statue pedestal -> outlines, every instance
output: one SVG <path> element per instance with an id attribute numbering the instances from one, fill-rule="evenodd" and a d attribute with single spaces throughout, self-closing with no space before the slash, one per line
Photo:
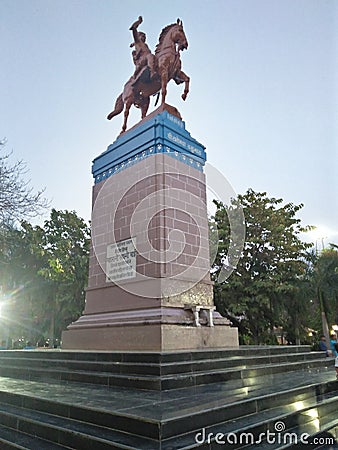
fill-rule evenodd
<path id="1" fill-rule="evenodd" d="M 191 137 L 175 108 L 164 105 L 120 137 L 102 154 L 94 160 L 93 169 L 95 184 L 93 191 L 92 240 L 89 275 L 84 314 L 62 334 L 62 347 L 66 349 L 134 351 L 164 351 L 238 346 L 237 328 L 230 328 L 228 321 L 215 312 L 213 300 L 213 289 L 209 274 L 210 269 L 205 179 L 203 171 L 206 156 L 204 147 Z"/>

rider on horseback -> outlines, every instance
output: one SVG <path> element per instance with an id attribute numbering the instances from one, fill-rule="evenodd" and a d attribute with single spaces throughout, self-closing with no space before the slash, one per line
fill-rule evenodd
<path id="1" fill-rule="evenodd" d="M 190 79 L 182 70 L 181 65 L 180 52 L 188 47 L 188 42 L 183 29 L 183 24 L 180 19 L 162 29 L 154 56 L 150 51 L 146 43 L 146 35 L 136 30 L 142 22 L 141 15 L 138 19 L 130 28 L 133 34 L 134 41 L 129 47 L 136 47 L 133 51 L 133 59 L 136 67 L 133 75 L 125 84 L 122 92 L 116 100 L 114 110 L 108 114 L 107 119 L 110 120 L 124 110 L 124 120 L 121 133 L 125 132 L 127 128 L 127 120 L 131 106 L 133 105 L 141 109 L 141 118 L 145 118 L 148 110 L 151 96 L 160 92 L 162 93 L 162 104 L 165 104 L 167 92 L 167 85 L 170 80 L 174 80 L 177 84 L 184 83 L 185 87 L 181 98 L 185 100 L 189 91 L 189 83 Z"/>
<path id="2" fill-rule="evenodd" d="M 146 34 L 137 30 L 138 26 L 142 23 L 143 20 L 141 16 L 139 16 L 138 20 L 131 25 L 130 29 L 133 33 L 134 41 L 130 46 L 135 48 L 132 53 L 133 59 L 135 66 L 135 71 L 133 75 L 134 79 L 134 82 L 136 82 L 137 78 L 141 71 L 144 67 L 148 67 L 150 72 L 149 76 L 151 80 L 156 74 L 155 66 L 156 62 L 155 56 L 151 52 L 146 42 Z"/>

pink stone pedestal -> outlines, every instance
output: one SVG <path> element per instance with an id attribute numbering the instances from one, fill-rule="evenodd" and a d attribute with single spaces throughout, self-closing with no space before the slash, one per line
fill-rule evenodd
<path id="1" fill-rule="evenodd" d="M 237 328 L 230 328 L 228 321 L 214 311 L 213 289 L 209 274 L 210 269 L 205 179 L 202 169 L 204 148 L 187 133 L 181 120 L 162 110 L 150 120 L 143 121 L 116 141 L 108 153 L 100 156 L 96 164 L 101 171 L 93 190 L 92 237 L 88 287 L 83 315 L 62 333 L 62 349 L 134 351 L 168 351 L 182 349 L 220 348 L 238 346 Z M 203 307 L 196 314 L 196 307 Z"/>

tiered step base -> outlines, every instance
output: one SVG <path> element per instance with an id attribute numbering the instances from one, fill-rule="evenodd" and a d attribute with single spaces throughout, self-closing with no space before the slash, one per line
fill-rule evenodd
<path id="1" fill-rule="evenodd" d="M 246 448 L 290 448 L 305 433 L 309 434 L 306 448 L 335 448 L 333 440 L 331 446 L 323 447 L 321 439 L 328 438 L 337 439 L 338 386 L 332 360 L 321 353 L 311 353 L 308 347 L 242 347 L 236 350 L 222 350 L 170 353 L 105 353 L 50 351 L 0 351 L 0 449 L 30 449 L 37 450 L 62 449 L 93 450 L 120 449 L 155 450 Z M 272 443 L 268 433 L 276 433 L 277 425 L 283 428 L 279 436 L 279 442 Z M 285 433 L 292 433 L 293 441 L 283 442 Z"/>

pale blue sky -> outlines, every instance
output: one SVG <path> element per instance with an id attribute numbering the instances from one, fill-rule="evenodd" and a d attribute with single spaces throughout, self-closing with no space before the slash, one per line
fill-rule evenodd
<path id="1" fill-rule="evenodd" d="M 129 45 L 133 40 L 128 26 L 142 14 L 144 21 L 140 28 L 147 33 L 149 47 L 154 49 L 163 26 L 182 18 L 190 49 L 182 54 L 183 69 L 191 78 L 191 91 L 185 104 L 180 98 L 182 86 L 170 86 L 167 102 L 179 108 L 189 133 L 207 147 L 208 161 L 222 171 L 238 193 L 243 193 L 250 187 L 295 203 L 305 203 L 301 216 L 304 223 L 327 228 L 322 233 L 331 241 L 338 242 L 337 122 L 338 88 L 337 84 L 338 0 L 193 0 L 162 2 L 155 1 L 75 0 L 0 0 L 1 34 L 1 72 L 0 137 L 7 136 L 9 149 L 13 149 L 15 157 L 24 159 L 28 165 L 33 185 L 37 188 L 45 187 L 54 208 L 76 210 L 80 216 L 89 219 L 91 203 L 91 161 L 114 141 L 122 126 L 122 114 L 109 122 L 105 118 L 133 70 Z M 139 120 L 139 110 L 131 114 L 130 126 Z"/>

